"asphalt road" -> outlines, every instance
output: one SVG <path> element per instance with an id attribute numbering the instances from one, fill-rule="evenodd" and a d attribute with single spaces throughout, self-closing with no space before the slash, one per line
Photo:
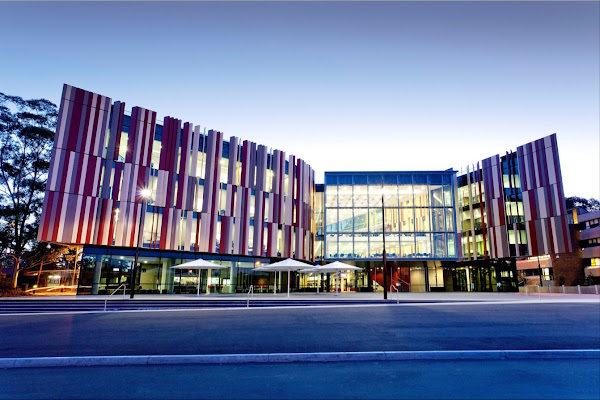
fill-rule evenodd
<path id="1" fill-rule="evenodd" d="M 239 354 L 256 353 L 343 351 L 446 350 L 590 349 L 600 349 L 600 307 L 593 303 L 531 303 L 527 304 L 490 304 L 391 306 L 324 308 L 203 310 L 193 311 L 0 316 L 0 357 L 33 357 L 109 355 Z"/>
<path id="2" fill-rule="evenodd" d="M 0 399 L 121 399 L 125 398 L 142 399 L 218 398 L 225 399 L 384 399 L 393 398 L 426 399 L 596 399 L 600 398 L 600 360 L 562 360 L 451 361 L 413 361 L 391 362 L 197 365 L 121 367 L 55 368 L 35 368 L 0 370 Z"/>

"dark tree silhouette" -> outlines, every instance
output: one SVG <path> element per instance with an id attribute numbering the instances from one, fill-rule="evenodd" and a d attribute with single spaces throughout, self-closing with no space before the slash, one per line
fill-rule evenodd
<path id="1" fill-rule="evenodd" d="M 575 196 L 566 198 L 566 205 L 567 209 L 571 209 L 577 207 L 581 207 L 587 210 L 587 211 L 591 211 L 600 210 L 600 202 L 594 198 L 588 199 L 583 198 Z"/>
<path id="2" fill-rule="evenodd" d="M 42 205 L 57 118 L 57 106 L 46 99 L 37 99 L 25 100 L 17 96 L 10 96 L 0 92 L 0 244 L 3 255 L 12 259 L 13 265 L 12 286 L 16 287 L 18 277 L 24 257 L 35 241 Z"/>

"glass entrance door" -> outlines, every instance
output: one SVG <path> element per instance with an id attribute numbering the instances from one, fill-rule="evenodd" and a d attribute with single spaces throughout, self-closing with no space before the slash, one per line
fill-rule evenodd
<path id="1" fill-rule="evenodd" d="M 457 291 L 469 291 L 469 289 L 467 281 L 467 272 L 466 268 L 456 268 L 453 275 L 453 284 L 456 292 Z"/>

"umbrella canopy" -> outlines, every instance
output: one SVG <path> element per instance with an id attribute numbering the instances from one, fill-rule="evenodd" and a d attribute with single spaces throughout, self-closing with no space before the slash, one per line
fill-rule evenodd
<path id="1" fill-rule="evenodd" d="M 350 270 L 355 271 L 362 270 L 362 268 L 354 266 L 344 263 L 336 261 L 323 266 L 317 267 L 311 272 L 326 273 L 338 273 L 342 271 L 346 271 Z M 336 284 L 336 297 L 338 292 L 338 287 Z"/>
<path id="2" fill-rule="evenodd" d="M 291 259 L 287 259 L 282 261 L 260 267 L 253 269 L 259 271 L 273 271 L 271 272 L 287 271 L 288 275 L 287 296 L 290 297 L 290 271 L 296 271 L 301 270 L 312 266 L 309 264 Z"/>
<path id="3" fill-rule="evenodd" d="M 171 267 L 171 268 L 176 269 L 195 269 L 199 270 L 208 269 L 221 269 L 228 268 L 228 266 L 224 266 L 210 262 L 202 259 L 198 259 L 190 262 L 185 263 L 181 264 Z"/>
<path id="4" fill-rule="evenodd" d="M 255 270 L 260 271 L 296 271 L 307 268 L 311 268 L 311 265 L 303 262 L 298 261 L 291 259 L 288 259 L 271 264 L 255 268 Z"/>
<path id="5" fill-rule="evenodd" d="M 355 271 L 362 270 L 362 268 L 350 265 L 350 264 L 343 263 L 338 261 L 336 261 L 323 266 L 321 266 L 314 268 L 320 272 L 324 273 L 329 272 L 335 272 L 349 270 Z"/>
<path id="6" fill-rule="evenodd" d="M 306 274 L 315 273 L 320 273 L 318 266 L 313 268 L 308 268 L 300 270 L 297 271 L 300 273 Z"/>
<path id="7" fill-rule="evenodd" d="M 210 262 L 202 259 L 198 259 L 186 263 L 180 264 L 170 268 L 183 270 L 188 269 L 194 269 L 198 271 L 208 269 L 222 269 L 229 268 L 228 266 L 224 266 Z M 200 292 L 200 273 L 198 273 L 197 296 L 199 296 Z M 207 294 L 209 294 L 209 291 L 207 287 Z"/>

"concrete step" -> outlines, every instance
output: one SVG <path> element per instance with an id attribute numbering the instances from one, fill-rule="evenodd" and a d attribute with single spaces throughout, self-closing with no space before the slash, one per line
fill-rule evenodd
<path id="1" fill-rule="evenodd" d="M 103 311 L 105 299 L 91 300 L 41 300 L 0 300 L 0 313 L 4 314 L 23 313 L 33 313 L 79 311 Z M 247 307 L 247 299 L 193 300 L 130 300 L 116 299 L 107 301 L 107 310 L 138 310 L 171 309 L 217 308 Z M 282 307 L 305 306 L 340 305 L 395 304 L 396 300 L 338 300 L 334 299 L 320 300 L 272 300 L 250 299 L 250 307 Z M 422 303 L 423 301 L 402 301 L 402 303 Z M 429 303 L 437 301 L 430 300 L 425 302 Z"/>

